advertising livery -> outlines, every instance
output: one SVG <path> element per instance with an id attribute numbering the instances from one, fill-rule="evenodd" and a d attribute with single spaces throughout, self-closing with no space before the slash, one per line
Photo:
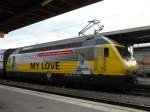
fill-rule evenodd
<path id="1" fill-rule="evenodd" d="M 112 84 L 117 83 L 136 83 L 136 77 L 135 73 L 137 72 L 138 67 L 136 61 L 126 47 L 115 42 L 105 37 L 94 36 L 96 37 L 88 39 L 86 38 L 82 38 L 74 39 L 76 38 L 66 40 L 59 41 L 47 43 L 21 48 L 19 48 L 15 51 L 8 57 L 6 69 L 7 75 L 9 77 L 21 77 L 30 79 L 37 78 L 41 80 L 48 79 L 53 76 L 53 80 L 64 79 L 60 81 L 70 80 L 71 81 L 84 81 L 84 83 L 93 83 L 99 85 L 105 83 L 103 82 L 108 82 Z"/>

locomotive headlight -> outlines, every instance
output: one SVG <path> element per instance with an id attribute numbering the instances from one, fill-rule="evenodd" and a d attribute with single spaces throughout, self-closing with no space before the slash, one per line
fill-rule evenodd
<path id="1" fill-rule="evenodd" d="M 136 61 L 134 60 L 128 60 L 130 61 L 126 61 L 126 69 L 125 73 L 128 74 L 132 74 L 137 72 L 138 70 L 138 66 Z"/>
<path id="2" fill-rule="evenodd" d="M 133 72 L 137 72 L 139 68 L 139 67 L 136 61 L 134 60 L 132 63 Z"/>
<path id="3" fill-rule="evenodd" d="M 125 73 L 129 75 L 132 73 L 132 67 L 131 66 L 127 66 L 126 69 Z"/>
<path id="4" fill-rule="evenodd" d="M 134 66 L 137 65 L 136 61 L 134 60 L 132 62 L 131 60 L 131 64 Z"/>
<path id="5" fill-rule="evenodd" d="M 130 65 L 128 61 L 125 61 L 125 74 L 130 74 Z"/>

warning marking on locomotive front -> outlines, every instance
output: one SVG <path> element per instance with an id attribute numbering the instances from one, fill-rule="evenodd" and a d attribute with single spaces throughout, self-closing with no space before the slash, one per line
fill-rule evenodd
<path id="1" fill-rule="evenodd" d="M 40 62 L 34 62 L 30 63 L 30 68 L 33 69 L 37 69 L 41 68 L 43 71 L 45 69 L 58 70 L 60 69 L 60 62 L 56 62 L 58 61 L 54 62 L 44 62 L 38 63 Z"/>

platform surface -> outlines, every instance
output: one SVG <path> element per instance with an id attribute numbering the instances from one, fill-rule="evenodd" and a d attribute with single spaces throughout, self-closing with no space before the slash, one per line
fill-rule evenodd
<path id="1" fill-rule="evenodd" d="M 118 106 L 101 103 L 99 103 L 91 101 L 84 100 L 72 98 L 46 93 L 34 91 L 23 89 L 12 87 L 1 85 L 0 86 L 0 112 L 144 112 L 144 111 L 133 109 L 125 107 Z"/>

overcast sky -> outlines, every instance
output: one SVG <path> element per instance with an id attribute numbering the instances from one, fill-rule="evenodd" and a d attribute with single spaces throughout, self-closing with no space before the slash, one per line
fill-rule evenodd
<path id="1" fill-rule="evenodd" d="M 95 19 L 99 19 L 104 26 L 104 28 L 101 32 L 105 32 L 117 30 L 130 28 L 144 26 L 150 25 L 150 12 L 149 14 L 150 8 L 150 0 L 104 0 L 104 1 L 72 11 L 52 18 L 45 20 L 29 26 L 13 31 L 6 35 L 5 34 L 5 38 L 0 39 L 0 49 L 4 49 L 17 47 L 29 45 L 57 40 L 59 40 L 67 38 L 75 37 L 77 36 L 79 31 L 86 25 L 87 25 L 87 21 Z"/>

